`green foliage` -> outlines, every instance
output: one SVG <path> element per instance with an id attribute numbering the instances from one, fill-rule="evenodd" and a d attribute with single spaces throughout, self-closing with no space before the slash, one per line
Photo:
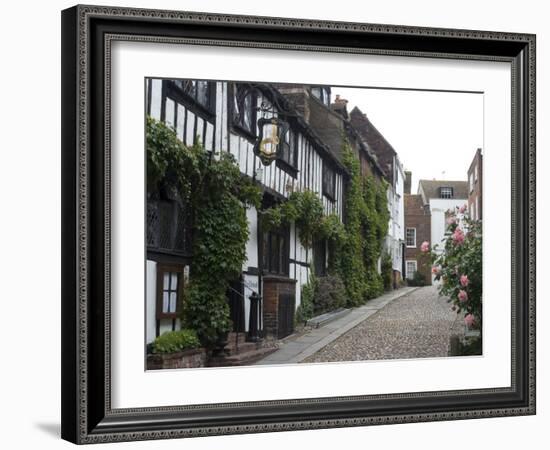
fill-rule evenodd
<path id="1" fill-rule="evenodd" d="M 425 286 L 426 284 L 426 280 L 424 276 L 419 271 L 415 271 L 412 279 L 408 279 L 407 282 L 408 286 Z"/>
<path id="2" fill-rule="evenodd" d="M 435 279 L 443 281 L 438 287 L 441 294 L 449 297 L 454 309 L 457 313 L 472 314 L 475 320 L 474 327 L 480 329 L 482 321 L 482 231 L 481 222 L 464 217 L 461 225 L 455 220 L 449 225 L 447 230 L 450 234 L 444 245 L 444 250 L 441 254 L 432 250 L 431 255 L 435 273 Z M 463 228 L 468 231 L 463 234 Z"/>
<path id="3" fill-rule="evenodd" d="M 339 275 L 328 275 L 318 279 L 314 288 L 314 314 L 320 314 L 332 311 L 345 306 L 346 304 L 346 293 L 344 283 Z"/>
<path id="4" fill-rule="evenodd" d="M 301 287 L 301 301 L 296 311 L 295 318 L 296 323 L 301 324 L 305 324 L 309 319 L 313 317 L 314 309 L 314 299 L 317 283 L 317 279 L 312 273 L 309 278 L 309 282 Z"/>
<path id="5" fill-rule="evenodd" d="M 381 265 L 381 274 L 383 282 L 384 290 L 391 290 L 393 286 L 393 269 L 392 258 L 389 253 L 385 252 L 382 256 Z"/>
<path id="6" fill-rule="evenodd" d="M 369 299 L 378 296 L 383 292 L 384 284 L 382 277 L 377 270 L 377 263 L 381 253 L 383 241 L 387 233 L 389 214 L 386 197 L 386 185 L 375 181 L 373 177 L 362 177 L 358 159 L 351 149 L 346 140 L 343 149 L 343 161 L 350 174 L 346 198 L 345 236 L 338 250 L 338 270 L 344 282 L 347 296 L 348 306 L 359 306 Z"/>
<path id="7" fill-rule="evenodd" d="M 233 156 L 229 153 L 213 154 L 208 152 L 199 144 L 189 148 L 178 140 L 175 131 L 158 121 L 148 117 L 147 128 L 148 187 L 150 191 L 175 190 L 190 213 L 193 235 L 193 266 L 184 304 L 182 319 L 186 327 L 195 330 L 202 345 L 209 348 L 215 343 L 217 337 L 230 329 L 229 310 L 225 295 L 230 282 L 239 274 L 246 257 L 246 246 L 249 236 L 246 207 L 251 205 L 259 207 L 262 194 L 249 178 L 242 176 Z"/>
<path id="8" fill-rule="evenodd" d="M 283 224 L 295 223 L 298 230 L 298 234 L 301 242 L 307 248 L 311 248 L 314 239 L 321 235 L 322 231 L 323 207 L 321 200 L 315 192 L 309 190 L 293 192 L 286 201 L 276 206 L 269 208 L 262 212 L 262 224 L 265 229 L 276 228 Z"/>
<path id="9" fill-rule="evenodd" d="M 171 353 L 178 352 L 189 349 L 198 348 L 200 344 L 198 337 L 194 330 L 188 329 L 182 329 L 182 330 L 166 332 L 156 338 L 152 344 L 152 350 L 154 354 L 163 353 Z"/>

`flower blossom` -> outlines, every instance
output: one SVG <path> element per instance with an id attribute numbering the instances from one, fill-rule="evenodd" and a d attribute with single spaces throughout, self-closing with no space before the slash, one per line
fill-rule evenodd
<path id="1" fill-rule="evenodd" d="M 464 318 L 464 322 L 468 327 L 472 326 L 475 322 L 475 319 L 473 315 L 471 314 L 467 314 Z"/>
<path id="2" fill-rule="evenodd" d="M 457 229 L 453 232 L 452 238 L 455 243 L 459 245 L 463 243 L 464 241 L 465 236 L 463 231 L 459 228 L 455 228 Z"/>
<path id="3" fill-rule="evenodd" d="M 460 290 L 458 294 L 458 298 L 460 302 L 466 302 L 468 300 L 468 296 L 466 291 L 462 290 Z"/>
<path id="4" fill-rule="evenodd" d="M 464 287 L 468 286 L 469 282 L 468 276 L 466 275 L 461 275 L 460 280 L 461 287 L 462 286 Z"/>
<path id="5" fill-rule="evenodd" d="M 465 203 L 464 205 L 463 205 L 459 208 L 459 212 L 460 214 L 464 214 L 465 210 L 466 212 L 467 206 Z"/>
<path id="6" fill-rule="evenodd" d="M 425 253 L 429 251 L 429 243 L 428 241 L 424 241 L 421 245 L 420 250 Z"/>
<path id="7" fill-rule="evenodd" d="M 431 270 L 432 274 L 437 275 L 439 272 L 439 268 L 437 266 L 433 266 Z"/>

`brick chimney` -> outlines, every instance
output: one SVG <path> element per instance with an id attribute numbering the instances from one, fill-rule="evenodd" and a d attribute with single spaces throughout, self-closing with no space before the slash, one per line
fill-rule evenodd
<path id="1" fill-rule="evenodd" d="M 412 174 L 412 172 L 410 171 L 404 171 L 405 175 L 404 188 L 404 193 L 407 194 L 411 194 Z"/>

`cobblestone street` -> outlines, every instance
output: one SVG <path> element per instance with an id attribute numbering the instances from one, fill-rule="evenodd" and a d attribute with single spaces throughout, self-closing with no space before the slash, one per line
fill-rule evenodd
<path id="1" fill-rule="evenodd" d="M 435 357 L 443 357 L 448 355 L 450 336 L 460 330 L 460 322 L 445 298 L 439 296 L 435 287 L 427 286 L 415 290 L 394 300 L 347 332 L 314 354 L 301 362 L 324 362 Z"/>

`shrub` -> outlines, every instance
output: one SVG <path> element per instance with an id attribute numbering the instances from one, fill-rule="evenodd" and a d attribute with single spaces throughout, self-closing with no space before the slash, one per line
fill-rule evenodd
<path id="1" fill-rule="evenodd" d="M 202 345 L 208 348 L 213 347 L 218 338 L 230 329 L 229 309 L 225 295 L 230 282 L 239 274 L 246 259 L 246 246 L 249 236 L 249 228 L 246 213 L 247 206 L 260 207 L 261 192 L 251 179 L 242 176 L 238 165 L 231 153 L 223 152 L 214 157 L 199 143 L 191 147 L 185 145 L 178 139 L 174 130 L 151 118 L 147 118 L 147 146 L 148 190 L 153 193 L 165 190 L 176 191 L 180 201 L 184 202 L 191 221 L 193 254 L 193 268 L 182 314 L 182 320 L 185 327 L 195 330 Z"/>
<path id="2" fill-rule="evenodd" d="M 152 352 L 156 354 L 161 353 L 172 353 L 200 347 L 200 343 L 195 331 L 188 329 L 181 329 L 183 330 L 166 332 L 156 338 L 153 343 L 152 348 Z"/>
<path id="3" fill-rule="evenodd" d="M 345 287 L 341 277 L 337 275 L 328 275 L 318 279 L 315 287 L 315 291 L 313 300 L 314 312 L 316 314 L 320 314 L 338 309 L 345 306 L 346 302 Z"/>
<path id="4" fill-rule="evenodd" d="M 386 252 L 383 254 L 381 264 L 381 274 L 383 282 L 384 288 L 387 291 L 392 289 L 393 285 L 392 280 L 393 282 L 393 270 L 392 259 L 390 254 Z"/>
<path id="5" fill-rule="evenodd" d="M 412 279 L 408 279 L 407 282 L 408 286 L 424 286 L 426 285 L 426 281 L 424 275 L 417 271 L 415 271 Z"/>
<path id="6" fill-rule="evenodd" d="M 317 281 L 314 275 L 312 274 L 309 279 L 308 283 L 302 286 L 301 291 L 301 301 L 296 311 L 295 318 L 296 323 L 301 324 L 305 323 L 313 316 L 314 308 L 314 295 Z"/>
<path id="7" fill-rule="evenodd" d="M 433 266 L 432 271 L 436 281 L 440 280 L 439 293 L 448 297 L 453 309 L 459 314 L 464 315 L 464 322 L 468 327 L 481 329 L 482 323 L 482 229 L 481 222 L 470 220 L 467 214 L 467 209 L 465 205 L 448 215 L 448 225 L 447 229 L 449 237 L 445 240 L 442 252 L 438 251 L 437 245 L 431 250 L 426 242 L 426 253 L 430 253 Z"/>

